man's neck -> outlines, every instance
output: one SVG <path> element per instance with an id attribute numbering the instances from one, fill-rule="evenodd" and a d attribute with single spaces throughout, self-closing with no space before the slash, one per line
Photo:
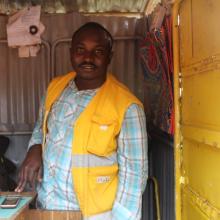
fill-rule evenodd
<path id="1" fill-rule="evenodd" d="M 75 82 L 75 83 L 79 91 L 82 90 L 89 90 L 96 89 L 102 86 L 106 80 L 106 77 L 101 80 L 91 79 L 91 80 L 79 78 L 76 75 Z"/>

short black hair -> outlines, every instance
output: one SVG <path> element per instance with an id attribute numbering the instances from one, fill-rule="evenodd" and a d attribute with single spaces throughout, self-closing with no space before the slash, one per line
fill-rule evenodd
<path id="1" fill-rule="evenodd" d="M 113 45 L 113 38 L 109 31 L 102 26 L 101 24 L 94 22 L 87 22 L 74 32 L 72 38 L 72 44 L 73 42 L 76 37 L 82 30 L 87 29 L 98 29 L 104 32 L 106 37 L 108 41 L 109 49 L 111 52 Z"/>

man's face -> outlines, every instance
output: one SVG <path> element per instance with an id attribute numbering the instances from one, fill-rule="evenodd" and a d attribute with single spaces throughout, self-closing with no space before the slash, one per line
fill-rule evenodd
<path id="1" fill-rule="evenodd" d="M 71 54 L 71 59 L 72 65 L 77 75 L 76 74 L 77 79 L 85 82 L 86 81 L 94 82 L 94 85 L 100 85 L 105 81 L 107 68 L 112 56 L 105 33 L 101 30 L 97 29 L 85 29 L 78 33 L 72 43 Z"/>

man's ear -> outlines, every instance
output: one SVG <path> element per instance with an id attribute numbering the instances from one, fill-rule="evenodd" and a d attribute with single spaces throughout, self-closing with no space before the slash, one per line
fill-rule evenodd
<path id="1" fill-rule="evenodd" d="M 113 51 L 110 51 L 109 56 L 109 63 L 110 65 L 113 55 Z"/>

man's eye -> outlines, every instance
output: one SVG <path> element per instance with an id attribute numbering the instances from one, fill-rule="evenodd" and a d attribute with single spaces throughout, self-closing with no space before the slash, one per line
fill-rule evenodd
<path id="1" fill-rule="evenodd" d="M 84 48 L 80 47 L 78 47 L 77 49 L 76 47 L 76 52 L 77 54 L 81 54 L 85 51 Z"/>
<path id="2" fill-rule="evenodd" d="M 104 54 L 104 50 L 100 49 L 96 49 L 95 52 L 96 55 L 103 55 Z"/>

